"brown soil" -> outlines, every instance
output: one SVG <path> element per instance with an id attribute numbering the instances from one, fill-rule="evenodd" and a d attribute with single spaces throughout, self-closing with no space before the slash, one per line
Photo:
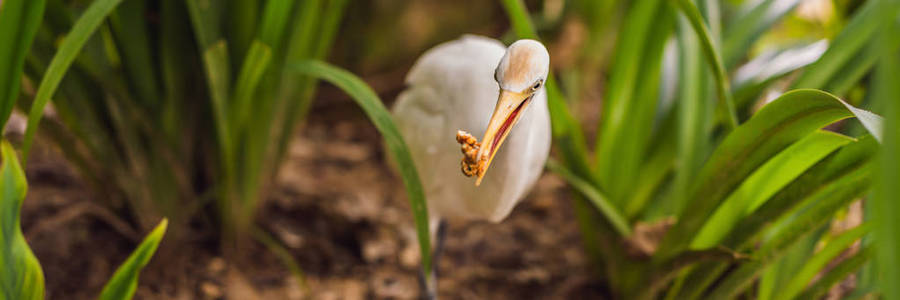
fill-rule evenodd
<path id="1" fill-rule="evenodd" d="M 281 242 L 305 273 L 305 286 L 293 277 L 284 263 L 270 249 L 255 242 L 243 250 L 241 263 L 229 263 L 221 257 L 215 232 L 203 226 L 189 229 L 180 245 L 165 245 L 143 272 L 135 299 L 409 299 L 419 297 L 418 272 L 419 252 L 402 184 L 386 164 L 379 135 L 355 106 L 330 88 L 324 88 L 306 127 L 296 137 L 268 200 L 260 211 L 257 224 Z M 439 262 L 439 296 L 444 299 L 602 298 L 601 290 L 589 273 L 566 189 L 558 178 L 549 174 L 542 177 L 530 196 L 501 224 L 479 223 L 449 223 L 445 252 Z M 39 146 L 27 170 L 30 188 L 23 210 L 23 229 L 46 274 L 47 299 L 94 299 L 118 263 L 122 263 L 144 233 L 134 232 L 126 223 L 96 203 L 74 172 L 50 146 Z"/>

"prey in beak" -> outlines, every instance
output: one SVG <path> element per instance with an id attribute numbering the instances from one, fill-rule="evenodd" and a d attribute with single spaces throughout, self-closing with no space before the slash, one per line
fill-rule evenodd
<path id="1" fill-rule="evenodd" d="M 495 108 L 480 144 L 469 132 L 457 131 L 457 140 L 461 145 L 461 149 L 464 156 L 461 164 L 463 173 L 467 176 L 477 178 L 475 183 L 476 187 L 480 184 L 496 154 L 512 129 L 522 116 L 522 112 L 526 109 L 541 86 L 543 81 L 539 81 L 527 91 L 515 92 L 501 89 Z"/>

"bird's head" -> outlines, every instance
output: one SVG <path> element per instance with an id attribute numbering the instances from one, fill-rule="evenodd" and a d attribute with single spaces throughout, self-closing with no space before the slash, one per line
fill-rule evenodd
<path id="1" fill-rule="evenodd" d="M 507 136 L 522 116 L 522 112 L 527 108 L 537 94 L 542 92 L 549 70 L 549 53 L 539 41 L 525 39 L 517 41 L 508 47 L 507 51 L 501 59 L 495 71 L 495 77 L 500 89 L 497 102 L 482 141 L 478 156 L 483 162 L 479 167 L 478 177 L 475 185 L 479 185 L 491 162 Z"/>

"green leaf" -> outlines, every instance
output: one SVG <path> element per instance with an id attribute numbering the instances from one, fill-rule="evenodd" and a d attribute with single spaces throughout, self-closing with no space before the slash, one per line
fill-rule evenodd
<path id="1" fill-rule="evenodd" d="M 820 299 L 836 284 L 842 281 L 849 275 L 862 267 L 873 255 L 874 249 L 871 249 L 871 246 L 865 246 L 859 250 L 857 254 L 842 261 L 827 272 L 813 284 L 806 288 L 804 292 L 796 297 L 795 299 L 807 300 Z"/>
<path id="2" fill-rule="evenodd" d="M 122 58 L 123 66 L 128 77 L 128 81 L 135 90 L 136 98 L 148 107 L 156 107 L 161 101 L 159 94 L 160 88 L 153 59 L 150 37 L 147 26 L 146 16 L 148 8 L 147 0 L 130 0 L 124 3 L 109 16 L 111 27 L 116 40 L 116 45 Z"/>
<path id="3" fill-rule="evenodd" d="M 761 1 L 747 1 L 740 9 L 742 12 L 731 22 L 726 27 L 723 44 L 722 54 L 726 68 L 733 66 L 742 58 L 746 55 L 752 44 L 768 29 L 774 25 L 797 6 L 802 1 L 798 0 L 765 0 Z"/>
<path id="4" fill-rule="evenodd" d="M 428 212 L 422 185 L 408 148 L 399 131 L 393 121 L 392 117 L 375 92 L 360 79 L 351 73 L 323 62 L 317 61 L 302 61 L 289 64 L 293 70 L 307 76 L 312 76 L 329 82 L 335 85 L 349 95 L 363 110 L 381 134 L 392 158 L 397 164 L 404 183 L 415 220 L 425 274 L 431 274 L 432 266 L 430 251 L 430 240 Z"/>
<path id="5" fill-rule="evenodd" d="M 224 165 L 225 173 L 225 177 L 231 176 L 235 172 L 234 165 L 234 143 L 230 128 L 228 103 L 230 98 L 229 92 L 230 80 L 230 70 L 226 42 L 221 40 L 215 43 L 203 52 L 203 58 L 212 108 L 220 150 L 223 154 L 221 160 Z"/>
<path id="6" fill-rule="evenodd" d="M 23 75 L 23 71 L 26 53 L 30 48 L 43 17 L 46 0 L 5 0 L 0 7 L 0 39 L 4 44 L 0 49 L 0 128 L 4 128 L 19 95 L 20 80 Z"/>
<path id="7" fill-rule="evenodd" d="M 658 91 L 664 45 L 673 27 L 674 15 L 663 0 L 640 0 L 635 2 L 625 18 L 620 32 L 610 74 L 595 146 L 595 175 L 612 202 L 624 208 L 626 199 L 634 185 L 640 165 L 646 154 L 659 98 Z"/>
<path id="8" fill-rule="evenodd" d="M 873 0 L 864 2 L 850 21 L 830 44 L 829 48 L 818 61 L 808 67 L 792 85 L 792 88 L 809 88 L 822 89 L 827 88 L 831 80 L 845 76 L 847 73 L 842 73 L 842 69 L 850 63 L 854 57 L 864 51 L 867 44 L 874 40 L 877 30 L 895 20 L 900 4 L 892 0 Z"/>
<path id="9" fill-rule="evenodd" d="M 234 108 L 232 111 L 233 136 L 237 136 L 240 130 L 244 129 L 252 112 L 256 111 L 251 105 L 258 85 L 271 60 L 271 48 L 267 45 L 257 40 L 255 40 L 252 44 L 244 62 L 234 90 Z"/>
<path id="10" fill-rule="evenodd" d="M 122 0 L 97 0 L 91 4 L 81 17 L 77 21 L 60 46 L 40 83 L 28 117 L 28 122 L 23 145 L 23 161 L 26 161 L 38 126 L 41 119 L 44 108 L 54 94 L 61 80 L 84 45 L 98 27 Z"/>
<path id="11" fill-rule="evenodd" d="M 712 145 L 709 136 L 712 126 L 711 99 L 709 91 L 709 81 L 713 78 L 704 66 L 703 53 L 699 48 L 697 36 L 684 17 L 679 17 L 678 30 L 678 50 L 679 58 L 678 99 L 676 104 L 677 116 L 676 162 L 678 166 L 673 181 L 673 191 L 664 204 L 666 214 L 675 215 L 685 206 L 689 199 L 687 194 L 690 184 L 707 156 Z"/>
<path id="12" fill-rule="evenodd" d="M 803 204 L 794 211 L 780 218 L 768 233 L 770 237 L 754 254 L 754 262 L 743 264 L 723 279 L 711 293 L 710 298 L 717 299 L 734 297 L 752 284 L 754 278 L 770 263 L 781 257 L 785 250 L 809 234 L 815 229 L 826 224 L 834 213 L 854 200 L 867 191 L 872 180 L 872 167 L 869 163 L 866 167 L 853 170 L 838 183 L 832 184 L 824 187 L 809 197 L 803 200 Z"/>
<path id="13" fill-rule="evenodd" d="M 631 235 L 631 229 L 627 220 L 621 212 L 613 204 L 609 202 L 607 198 L 588 181 L 576 175 L 559 163 L 552 159 L 547 162 L 547 168 L 552 171 L 560 175 L 562 178 L 594 204 L 598 209 L 614 227 L 622 237 L 627 237 Z"/>
<path id="14" fill-rule="evenodd" d="M 830 262 L 852 245 L 856 241 L 869 232 L 872 227 L 870 223 L 866 223 L 857 227 L 847 231 L 834 238 L 821 250 L 817 252 L 814 256 L 810 257 L 799 271 L 791 273 L 789 282 L 775 294 L 775 299 L 779 300 L 786 299 L 792 299 L 802 291 L 819 272 Z"/>
<path id="15" fill-rule="evenodd" d="M 665 258 L 684 250 L 714 210 L 726 196 L 732 193 L 748 176 L 772 157 L 803 137 L 824 126 L 843 119 L 854 116 L 853 112 L 839 99 L 827 93 L 814 90 L 797 90 L 785 94 L 763 108 L 747 122 L 730 133 L 713 153 L 697 177 L 691 193 L 693 201 L 690 209 L 686 209 L 679 215 L 678 222 L 666 235 L 657 254 L 659 258 Z M 868 119 L 873 116 L 867 112 L 861 119 L 864 123 L 870 121 L 877 123 L 877 119 Z"/>
<path id="16" fill-rule="evenodd" d="M 897 83 L 897 79 L 900 74 L 900 55 L 890 44 L 900 32 L 895 26 L 881 32 L 880 37 L 882 51 L 871 88 L 873 101 L 883 106 L 886 120 L 884 143 L 878 163 L 877 187 L 871 200 L 872 207 L 874 212 L 872 216 L 876 225 L 873 243 L 876 252 L 875 261 L 881 279 L 878 286 L 883 293 L 885 299 L 900 299 L 900 263 L 900 231 L 900 218 L 897 217 L 900 212 L 900 184 L 900 151 L 900 87 Z"/>
<path id="17" fill-rule="evenodd" d="M 0 299 L 7 300 L 39 300 L 44 299 L 44 277 L 39 263 L 29 247 L 22 233 L 20 222 L 20 212 L 27 188 L 26 178 L 17 158 L 14 150 L 10 144 L 4 140 L 0 143 L 0 152 L 2 152 L 2 168 L 0 168 L 0 217 L 0 260 Z"/>
<path id="18" fill-rule="evenodd" d="M 676 1 L 678 6 L 691 25 L 698 36 L 708 64 L 712 70 L 715 79 L 717 95 L 720 103 L 718 106 L 722 115 L 726 121 L 725 125 L 730 129 L 737 127 L 738 123 L 737 116 L 730 89 L 730 83 L 727 78 L 720 53 L 716 46 L 710 33 L 704 22 L 699 10 L 690 0 L 672 0 Z"/>
<path id="19" fill-rule="evenodd" d="M 150 233 L 138 247 L 116 271 L 104 287 L 98 299 L 105 300 L 124 300 L 132 298 L 137 288 L 139 273 L 147 264 L 153 256 L 165 233 L 168 223 L 167 219 L 163 219 Z"/>
<path id="20" fill-rule="evenodd" d="M 735 103 L 738 108 L 747 106 L 775 81 L 818 60 L 828 48 L 828 41 L 822 40 L 814 43 L 781 50 L 775 50 L 764 52 L 743 65 L 735 71 L 732 81 Z"/>
<path id="21" fill-rule="evenodd" d="M 703 249 L 715 246 L 723 239 L 740 220 L 754 211 L 772 196 L 830 153 L 853 140 L 848 137 L 828 131 L 817 131 L 799 140 L 767 161 L 744 180 L 736 190 L 729 195 L 706 222 L 691 243 L 691 249 Z"/>

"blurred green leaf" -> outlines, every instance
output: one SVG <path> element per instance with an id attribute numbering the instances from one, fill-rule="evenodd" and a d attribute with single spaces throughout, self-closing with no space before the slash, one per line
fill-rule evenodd
<path id="1" fill-rule="evenodd" d="M 598 210 L 602 212 L 605 217 L 609 221 L 622 237 L 627 237 L 631 235 L 631 230 L 630 225 L 624 215 L 620 212 L 616 206 L 609 202 L 607 198 L 588 181 L 578 176 L 556 161 L 551 159 L 547 163 L 547 168 L 552 171 L 558 174 L 570 185 L 591 201 Z"/>
<path id="2" fill-rule="evenodd" d="M 737 69 L 732 79 L 734 97 L 736 106 L 740 109 L 750 104 L 767 88 L 775 81 L 818 60 L 828 48 L 828 41 L 822 40 L 814 43 L 781 50 L 768 51 L 757 56 Z"/>
<path id="3" fill-rule="evenodd" d="M 111 26 L 126 73 L 138 99 L 147 107 L 156 107 L 162 102 L 159 95 L 160 87 L 153 59 L 150 38 L 145 17 L 148 9 L 148 4 L 146 0 L 130 0 L 125 2 L 109 16 Z"/>
<path id="4" fill-rule="evenodd" d="M 23 145 L 23 161 L 27 161 L 28 154 L 45 107 L 55 92 L 61 80 L 84 45 L 98 27 L 122 0 L 97 0 L 91 4 L 81 17 L 79 17 L 72 29 L 63 41 L 49 65 L 45 74 L 40 83 L 28 117 L 28 122 Z"/>
<path id="5" fill-rule="evenodd" d="M 24 201 L 27 188 L 26 178 L 17 158 L 15 151 L 9 143 L 4 140 L 0 143 L 0 152 L 2 152 L 2 168 L 0 168 L 0 217 L 0 260 L 0 300 L 39 300 L 44 299 L 44 276 L 39 263 L 29 247 L 22 233 L 20 222 L 20 213 L 22 202 Z"/>
<path id="6" fill-rule="evenodd" d="M 727 197 L 710 217 L 692 241 L 691 248 L 696 249 L 703 249 L 715 246 L 721 241 L 742 218 L 754 211 L 772 196 L 830 153 L 853 140 L 848 137 L 828 131 L 816 131 L 793 144 L 771 158 L 741 182 L 740 186 Z"/>
<path id="7" fill-rule="evenodd" d="M 825 266 L 843 252 L 864 235 L 870 232 L 871 227 L 869 222 L 847 231 L 834 238 L 821 250 L 817 252 L 814 256 L 807 258 L 804 266 L 797 272 L 791 273 L 790 280 L 779 292 L 775 294 L 775 299 L 779 300 L 786 299 L 792 299 L 802 291 L 818 273 L 822 271 Z"/>
<path id="8" fill-rule="evenodd" d="M 802 294 L 798 295 L 795 299 L 806 300 L 821 299 L 832 287 L 845 279 L 849 275 L 857 270 L 865 264 L 873 255 L 871 246 L 864 246 L 853 256 L 842 261 L 825 273 L 805 290 Z"/>
<path id="9" fill-rule="evenodd" d="M 900 32 L 896 25 L 883 30 L 878 36 L 880 42 L 876 45 L 881 48 L 880 57 L 871 87 L 873 101 L 882 106 L 886 118 L 885 135 L 878 163 L 877 187 L 870 202 L 874 212 L 872 218 L 875 223 L 874 248 L 876 252 L 875 260 L 880 280 L 878 287 L 883 294 L 884 299 L 900 299 L 900 262 L 900 225 L 900 200 L 900 184 L 900 115 L 900 84 L 896 83 L 900 75 L 900 54 L 892 44 Z"/>
<path id="10" fill-rule="evenodd" d="M 105 300 L 124 300 L 132 298 L 137 288 L 139 273 L 147 264 L 153 256 L 165 233 L 169 220 L 163 219 L 147 236 L 144 240 L 138 247 L 116 271 L 104 287 L 98 299 Z"/>
<path id="11" fill-rule="evenodd" d="M 432 268 L 428 212 L 423 189 L 416 169 L 407 146 L 388 111 L 373 90 L 360 79 L 351 73 L 323 62 L 315 61 L 303 61 L 290 64 L 292 69 L 304 75 L 316 77 L 335 85 L 349 95 L 363 110 L 381 134 L 392 158 L 397 164 L 407 191 L 407 195 L 415 220 L 422 258 L 422 263 L 425 274 L 431 274 Z"/>
<path id="12" fill-rule="evenodd" d="M 864 51 L 866 45 L 872 41 L 878 29 L 895 21 L 900 4 L 892 0 L 872 0 L 864 2 L 862 7 L 858 9 L 850 21 L 835 38 L 830 44 L 830 46 L 818 61 L 807 67 L 797 80 L 793 82 L 792 88 L 807 88 L 824 89 L 828 87 L 830 81 L 841 78 L 846 75 L 842 70 L 857 55 Z"/>
<path id="13" fill-rule="evenodd" d="M 639 0 L 634 3 L 625 18 L 619 34 L 604 100 L 602 114 L 595 146 L 595 175 L 600 181 L 601 186 L 617 207 L 624 207 L 626 198 L 634 185 L 638 170 L 646 154 L 659 98 L 658 92 L 664 44 L 674 27 L 674 15 L 665 1 L 658 0 Z"/>
<path id="14" fill-rule="evenodd" d="M 768 235 L 772 237 L 764 242 L 754 254 L 754 261 L 741 265 L 722 280 L 711 293 L 710 297 L 715 299 L 730 298 L 740 293 L 752 284 L 754 278 L 770 263 L 784 255 L 784 251 L 809 234 L 815 229 L 828 223 L 834 213 L 867 191 L 872 181 L 872 167 L 870 163 L 865 166 L 851 171 L 839 181 L 819 189 L 815 193 L 803 200 L 803 204 L 796 208 L 793 213 L 786 214 L 779 219 L 774 227 L 770 229 Z"/>
<path id="15" fill-rule="evenodd" d="M 685 210 L 679 215 L 678 222 L 666 235 L 656 255 L 663 259 L 684 250 L 716 207 L 754 171 L 772 157 L 803 137 L 824 126 L 855 115 L 840 99 L 829 94 L 815 90 L 796 90 L 785 94 L 763 108 L 747 122 L 728 135 L 711 156 L 697 177 L 691 193 L 693 201 L 690 209 Z M 864 124 L 869 116 L 860 119 Z"/>
<path id="16" fill-rule="evenodd" d="M 730 90 L 730 81 L 728 81 L 721 55 L 707 26 L 699 10 L 694 3 L 689 0 L 674 0 L 693 28 L 699 38 L 700 44 L 709 67 L 712 69 L 716 85 L 715 85 L 719 103 L 718 108 L 725 121 L 726 128 L 733 129 L 738 126 L 738 121 L 735 107 Z"/>
<path id="17" fill-rule="evenodd" d="M 22 77 L 26 54 L 30 48 L 43 16 L 46 0 L 5 0 L 0 7 L 0 39 L 4 44 L 0 49 L 0 128 L 4 128 L 19 95 L 20 81 Z"/>
<path id="18" fill-rule="evenodd" d="M 751 46 L 760 36 L 774 25 L 795 8 L 802 1 L 798 0 L 764 0 L 760 1 L 745 1 L 738 14 L 732 21 L 727 24 L 724 36 L 722 52 L 725 67 L 729 69 L 745 56 Z"/>
<path id="19" fill-rule="evenodd" d="M 271 59 L 271 48 L 267 45 L 257 40 L 252 43 L 237 80 L 234 92 L 234 110 L 232 110 L 232 118 L 230 122 L 233 126 L 233 135 L 241 134 L 239 131 L 244 129 L 246 125 L 250 120 L 251 112 L 254 111 L 251 101 L 255 98 L 255 93 L 260 80 L 268 67 Z"/>

